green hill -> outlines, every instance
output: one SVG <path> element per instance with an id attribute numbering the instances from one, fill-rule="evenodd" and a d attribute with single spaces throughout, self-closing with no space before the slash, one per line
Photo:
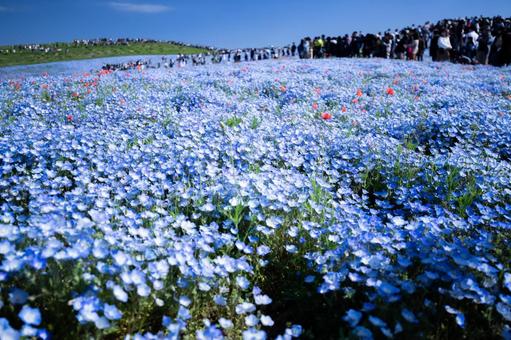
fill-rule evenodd
<path id="1" fill-rule="evenodd" d="M 4 66 L 23 65 L 62 61 L 90 59 L 106 57 L 137 55 L 160 55 L 183 54 L 193 54 L 207 52 L 206 49 L 185 46 L 168 43 L 156 42 L 130 42 L 129 45 L 99 45 L 95 46 L 91 45 L 87 46 L 82 45 L 76 46 L 70 43 L 58 43 L 41 45 L 41 46 L 50 48 L 51 52 L 37 51 L 32 51 L 24 49 L 19 50 L 11 46 L 0 46 L 0 67 Z M 16 49 L 16 53 L 11 52 Z M 11 51 L 6 54 L 6 50 Z"/>

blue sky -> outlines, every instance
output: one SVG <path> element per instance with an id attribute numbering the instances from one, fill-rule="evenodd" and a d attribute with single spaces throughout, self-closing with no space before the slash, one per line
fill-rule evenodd
<path id="1" fill-rule="evenodd" d="M 384 1 L 362 0 L 317 0 L 313 1 L 293 0 L 110 0 L 0 0 L 0 44 L 61 41 L 100 37 L 142 37 L 205 44 L 217 47 L 245 47 L 275 45 L 282 45 L 306 35 L 337 35 L 359 30 L 366 32 L 374 32 L 447 17 L 456 17 L 470 15 L 500 15 L 511 16 L 511 0 L 454 0 L 388 0 Z"/>

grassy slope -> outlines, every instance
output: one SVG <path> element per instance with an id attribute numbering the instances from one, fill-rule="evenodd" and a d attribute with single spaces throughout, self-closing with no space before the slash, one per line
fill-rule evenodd
<path id="1" fill-rule="evenodd" d="M 23 51 L 13 54 L 0 54 L 0 67 L 5 66 L 34 64 L 61 61 L 88 59 L 107 57 L 138 55 L 155 55 L 186 54 L 191 54 L 205 52 L 206 50 L 163 43 L 132 43 L 128 46 L 121 45 L 105 46 L 83 46 L 75 47 L 70 44 L 62 43 L 58 45 L 62 52 L 49 52 L 51 53 Z M 0 47 L 0 50 L 6 48 Z"/>

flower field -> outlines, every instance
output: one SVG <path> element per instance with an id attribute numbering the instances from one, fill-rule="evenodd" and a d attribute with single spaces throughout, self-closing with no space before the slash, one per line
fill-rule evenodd
<path id="1" fill-rule="evenodd" d="M 0 337 L 79 338 L 163 338 L 234 339 L 297 338 L 492 338 L 511 337 L 511 69 L 394 61 L 349 59 L 306 61 L 292 60 L 185 68 L 177 71 L 157 70 L 94 74 L 66 74 L 0 78 Z"/>

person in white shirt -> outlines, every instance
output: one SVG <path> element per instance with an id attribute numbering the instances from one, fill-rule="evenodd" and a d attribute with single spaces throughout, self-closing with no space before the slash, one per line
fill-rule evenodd
<path id="1" fill-rule="evenodd" d="M 450 59 L 450 55 L 452 48 L 452 46 L 450 40 L 449 32 L 448 30 L 444 30 L 441 35 L 438 39 L 437 46 L 438 44 L 437 57 L 437 61 L 447 61 Z"/>
<path id="2" fill-rule="evenodd" d="M 478 42 L 479 34 L 477 34 L 473 28 L 469 28 L 467 33 L 463 35 L 463 50 L 464 48 L 463 54 L 469 58 L 471 59 L 475 57 L 478 45 Z"/>

